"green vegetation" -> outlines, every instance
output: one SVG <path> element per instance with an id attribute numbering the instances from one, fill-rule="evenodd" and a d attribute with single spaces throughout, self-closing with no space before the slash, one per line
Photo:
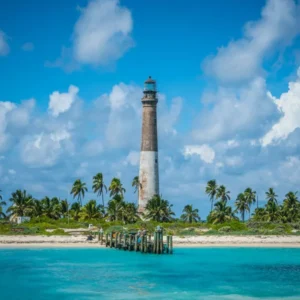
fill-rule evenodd
<path id="1" fill-rule="evenodd" d="M 87 191 L 87 185 L 79 179 L 75 180 L 71 190 L 75 202 L 71 203 L 64 199 L 44 197 L 40 200 L 36 199 L 26 191 L 18 190 L 12 193 L 9 201 L 11 205 L 4 211 L 5 202 L 0 194 L 0 234 L 28 234 L 65 235 L 64 228 L 88 228 L 89 223 L 106 230 L 112 230 L 113 226 L 127 230 L 135 230 L 144 228 L 152 233 L 157 225 L 161 225 L 166 229 L 167 233 L 181 236 L 198 235 L 249 234 L 258 235 L 271 234 L 299 234 L 300 228 L 300 203 L 296 193 L 288 192 L 281 204 L 273 188 L 269 189 L 266 193 L 266 206 L 256 208 L 251 216 L 251 209 L 256 202 L 256 192 L 249 187 L 242 193 L 238 194 L 233 206 L 229 205 L 230 199 L 230 191 L 223 185 L 218 186 L 216 180 L 210 180 L 207 184 L 205 191 L 208 196 L 212 206 L 206 222 L 200 222 L 199 210 L 191 205 L 185 205 L 179 219 L 175 217 L 172 204 L 157 194 L 147 202 L 145 213 L 139 213 L 136 204 L 125 201 L 125 195 L 126 191 L 119 178 L 113 178 L 107 189 L 102 173 L 98 173 L 93 178 L 93 191 L 100 201 L 92 199 L 81 205 Z M 20 225 L 8 221 L 16 216 L 29 216 L 31 220 Z M 139 179 L 137 175 L 132 182 L 132 186 L 137 193 L 140 186 Z M 105 204 L 104 197 L 109 190 L 109 199 Z M 248 212 L 250 217 L 248 221 L 245 221 Z M 237 217 L 239 213 L 242 221 Z"/>

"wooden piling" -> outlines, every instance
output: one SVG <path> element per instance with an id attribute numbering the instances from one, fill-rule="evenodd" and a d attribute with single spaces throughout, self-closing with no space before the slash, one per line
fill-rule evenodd
<path id="1" fill-rule="evenodd" d="M 170 240 L 170 236 L 167 236 L 167 240 L 166 249 L 166 253 L 169 253 L 169 248 Z"/>
<path id="2" fill-rule="evenodd" d="M 134 250 L 137 251 L 138 251 L 138 236 L 136 233 L 135 237 L 134 246 Z"/>
<path id="3" fill-rule="evenodd" d="M 170 254 L 173 254 L 173 238 L 172 240 L 173 236 L 170 236 L 170 240 L 169 251 Z"/>
<path id="4" fill-rule="evenodd" d="M 111 231 L 110 236 L 110 248 L 112 248 L 113 237 L 113 233 Z"/>

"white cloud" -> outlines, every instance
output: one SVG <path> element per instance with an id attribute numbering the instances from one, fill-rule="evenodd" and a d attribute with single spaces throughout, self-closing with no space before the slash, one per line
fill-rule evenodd
<path id="1" fill-rule="evenodd" d="M 123 83 L 118 84 L 120 85 L 114 85 L 110 94 L 109 95 L 109 100 L 110 106 L 112 110 L 123 110 L 127 108 L 132 107 L 138 113 L 141 109 L 141 103 L 142 91 L 140 87 L 132 85 L 127 85 Z M 133 99 L 130 97 L 134 96 L 134 98 Z"/>
<path id="2" fill-rule="evenodd" d="M 142 90 L 139 86 L 128 85 L 122 83 L 114 86 L 110 94 L 105 96 L 106 99 L 102 99 L 103 102 L 108 101 L 110 109 L 108 120 L 106 124 L 105 137 L 109 146 L 115 148 L 133 145 L 138 142 L 140 134 L 141 107 L 142 108 L 141 102 Z"/>
<path id="3" fill-rule="evenodd" d="M 215 95 L 216 101 L 215 105 L 211 108 L 207 109 L 202 109 L 200 114 L 197 118 L 197 122 L 192 134 L 193 138 L 199 142 L 207 142 L 218 141 L 224 139 L 235 139 L 243 137 L 260 137 L 263 132 L 271 127 L 272 121 L 278 114 L 275 103 L 267 96 L 266 81 L 262 78 L 255 78 L 246 85 L 235 89 L 219 88 Z"/>
<path id="4" fill-rule="evenodd" d="M 174 128 L 174 126 L 178 120 L 181 112 L 182 108 L 183 99 L 180 97 L 176 97 L 172 99 L 171 106 L 169 110 L 165 109 L 160 116 L 160 118 L 158 124 L 159 129 L 162 133 L 163 131 L 166 133 L 171 133 L 175 135 L 177 134 L 177 132 Z M 160 108 L 160 102 L 158 108 Z"/>
<path id="5" fill-rule="evenodd" d="M 0 102 L 0 150 L 4 150 L 7 145 L 8 136 L 6 132 L 6 130 L 8 122 L 7 117 L 8 113 L 16 108 L 16 106 L 14 103 L 7 101 L 5 102 Z"/>
<path id="6" fill-rule="evenodd" d="M 56 117 L 62 113 L 64 113 L 70 109 L 73 103 L 76 100 L 77 96 L 78 91 L 79 93 L 79 88 L 75 86 L 71 85 L 70 86 L 67 93 L 60 93 L 57 91 L 53 92 L 50 96 L 50 99 L 48 109 L 51 115 L 55 117 Z"/>
<path id="7" fill-rule="evenodd" d="M 289 82 L 289 88 L 287 92 L 282 94 L 278 100 L 269 93 L 270 98 L 274 101 L 282 115 L 282 116 L 276 124 L 274 124 L 270 131 L 265 134 L 261 140 L 262 145 L 266 146 L 272 143 L 277 142 L 283 139 L 286 139 L 289 134 L 293 132 L 296 128 L 300 128 L 300 74 L 300 67 L 298 70 L 298 76 L 295 82 Z"/>
<path id="8" fill-rule="evenodd" d="M 229 140 L 228 139 L 227 144 L 229 148 L 234 148 L 239 146 L 239 142 L 235 140 Z"/>
<path id="9" fill-rule="evenodd" d="M 17 172 L 13 169 L 9 169 L 8 172 L 10 175 L 15 175 L 16 173 Z"/>
<path id="10" fill-rule="evenodd" d="M 32 136 L 28 136 L 24 138 L 21 144 L 21 158 L 24 163 L 31 166 L 38 167 L 49 166 L 53 166 L 56 162 L 61 154 L 66 150 L 72 146 L 70 141 L 71 137 L 70 133 L 67 130 L 63 129 L 62 130 L 46 134 L 44 133 Z"/>
<path id="11" fill-rule="evenodd" d="M 251 79 L 262 72 L 262 59 L 275 50 L 275 46 L 282 48 L 290 43 L 293 38 L 298 34 L 300 29 L 299 24 L 299 10 L 293 0 L 268 0 L 266 5 L 261 12 L 261 19 L 254 22 L 248 22 L 245 27 L 244 33 L 244 37 L 236 41 L 232 41 L 225 47 L 219 48 L 217 55 L 206 60 L 204 67 L 206 73 L 211 75 L 224 82 L 238 82 Z"/>
<path id="12" fill-rule="evenodd" d="M 30 121 L 30 117 L 32 112 L 35 107 L 35 99 L 32 98 L 27 100 L 22 101 L 21 105 L 13 107 L 15 108 L 9 112 L 7 116 L 8 121 L 10 125 L 18 129 L 23 128 L 28 125 Z"/>
<path id="13" fill-rule="evenodd" d="M 134 44 L 130 35 L 132 30 L 133 24 L 131 13 L 126 7 L 120 6 L 119 0 L 94 0 L 89 2 L 86 8 L 81 9 L 81 15 L 75 26 L 73 35 L 74 37 L 74 56 L 77 61 L 83 64 L 105 65 L 118 59 Z"/>
<path id="14" fill-rule="evenodd" d="M 4 32 L 0 30 L 0 56 L 4 56 L 8 54 L 10 52 L 10 48 L 7 41 L 7 36 Z"/>
<path id="15" fill-rule="evenodd" d="M 200 156 L 201 160 L 209 164 L 213 162 L 215 157 L 215 151 L 209 146 L 205 144 L 201 145 L 186 145 L 183 151 L 183 155 L 187 158 L 187 157 L 192 155 L 196 155 Z"/>
<path id="16" fill-rule="evenodd" d="M 232 156 L 230 157 L 226 157 L 225 160 L 226 165 L 231 166 L 239 166 L 243 164 L 242 158 L 238 156 Z"/>
<path id="17" fill-rule="evenodd" d="M 27 42 L 23 44 L 22 47 L 21 47 L 23 51 L 29 52 L 34 50 L 34 44 L 31 42 Z"/>
<path id="18" fill-rule="evenodd" d="M 127 165 L 129 164 L 133 166 L 137 166 L 139 165 L 140 157 L 140 153 L 136 151 L 130 151 L 124 162 L 126 166 Z"/>

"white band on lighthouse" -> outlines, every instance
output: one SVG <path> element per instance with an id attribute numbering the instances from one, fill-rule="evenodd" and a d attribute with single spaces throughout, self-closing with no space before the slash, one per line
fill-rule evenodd
<path id="1" fill-rule="evenodd" d="M 148 201 L 155 195 L 159 195 L 159 189 L 158 166 L 158 152 L 152 151 L 141 151 L 140 160 L 140 166 L 139 179 L 140 183 L 139 206 L 139 211 L 143 211 Z"/>

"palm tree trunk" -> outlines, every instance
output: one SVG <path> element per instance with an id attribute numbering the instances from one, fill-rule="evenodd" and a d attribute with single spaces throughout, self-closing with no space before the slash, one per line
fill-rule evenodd
<path id="1" fill-rule="evenodd" d="M 102 193 L 102 197 L 103 209 L 103 210 L 105 214 L 105 209 L 104 200 L 104 196 L 102 191 L 101 195 Z"/>

